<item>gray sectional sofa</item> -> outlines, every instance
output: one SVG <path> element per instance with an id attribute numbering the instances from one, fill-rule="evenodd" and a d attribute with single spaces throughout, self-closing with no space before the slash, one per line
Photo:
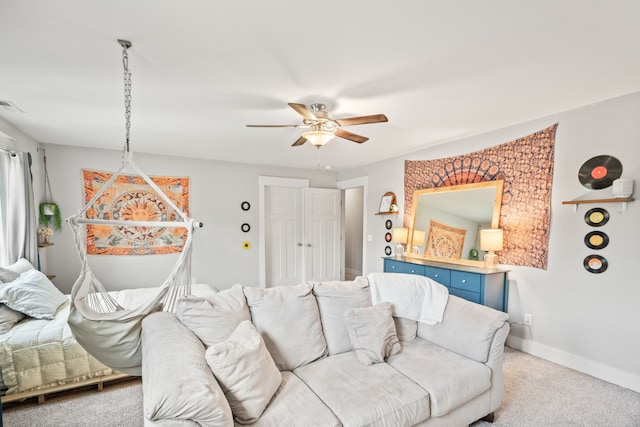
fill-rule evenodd
<path id="1" fill-rule="evenodd" d="M 143 361 L 142 368 L 145 426 L 179 425 L 226 426 L 245 424 L 256 426 L 464 426 L 484 417 L 490 418 L 503 399 L 503 349 L 509 329 L 508 316 L 504 313 L 449 295 L 439 320 L 433 325 L 393 315 L 394 305 L 389 302 L 372 303 L 370 280 L 360 278 L 350 282 L 307 283 L 295 286 L 260 289 L 237 285 L 208 298 L 184 297 L 178 302 L 176 314 L 158 312 L 146 317 L 142 324 Z M 404 275 L 415 286 L 428 278 Z M 378 282 L 395 273 L 377 276 Z"/>

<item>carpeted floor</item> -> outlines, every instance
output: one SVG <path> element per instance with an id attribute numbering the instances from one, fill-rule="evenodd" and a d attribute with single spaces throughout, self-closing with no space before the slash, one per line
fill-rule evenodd
<path id="1" fill-rule="evenodd" d="M 616 427 L 640 427 L 640 394 L 521 352 L 507 348 L 505 352 L 505 381 L 506 393 L 501 407 L 496 413 L 495 423 L 475 422 L 472 427 L 529 427 L 555 426 Z M 12 405 L 3 409 L 5 427 L 110 426 L 137 427 L 143 425 L 142 394 L 140 382 L 107 386 L 102 393 L 93 392 L 76 394 L 72 398 L 67 395 L 52 397 L 43 405 L 28 404 Z"/>

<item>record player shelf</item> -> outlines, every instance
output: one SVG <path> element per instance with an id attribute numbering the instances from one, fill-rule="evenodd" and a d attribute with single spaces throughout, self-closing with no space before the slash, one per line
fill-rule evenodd
<path id="1" fill-rule="evenodd" d="M 626 198 L 618 198 L 596 199 L 589 199 L 579 200 L 563 201 L 562 204 L 569 204 L 574 205 L 574 212 L 575 210 L 577 213 L 578 205 L 583 204 L 608 203 L 622 203 L 622 212 L 626 211 L 627 202 L 632 202 L 636 199 L 632 197 L 628 197 Z"/>

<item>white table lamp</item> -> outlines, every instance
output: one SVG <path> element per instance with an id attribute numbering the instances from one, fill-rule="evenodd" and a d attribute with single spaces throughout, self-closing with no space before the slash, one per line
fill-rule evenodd
<path id="1" fill-rule="evenodd" d="M 395 247 L 395 255 L 400 256 L 404 255 L 404 248 L 403 244 L 406 244 L 408 240 L 408 228 L 394 228 L 392 231 L 392 242 L 398 243 Z"/>
<path id="2" fill-rule="evenodd" d="M 495 251 L 501 251 L 503 248 L 503 230 L 499 229 L 484 229 L 480 231 L 480 249 L 487 252 L 484 257 L 485 268 L 496 268 L 497 258 Z"/>
<path id="3" fill-rule="evenodd" d="M 426 232 L 424 231 L 415 229 L 413 233 L 412 246 L 412 253 L 417 254 L 421 253 L 420 252 L 421 246 L 424 244 L 426 236 Z"/>

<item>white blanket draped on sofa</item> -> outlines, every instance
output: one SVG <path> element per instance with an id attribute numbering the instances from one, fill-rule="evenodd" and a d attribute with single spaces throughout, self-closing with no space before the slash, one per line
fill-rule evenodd
<path id="1" fill-rule="evenodd" d="M 448 289 L 443 285 L 427 277 L 411 274 L 385 273 L 369 273 L 368 278 L 371 289 L 372 301 L 373 305 L 386 301 L 391 302 L 393 306 L 393 314 L 397 317 L 402 317 L 432 325 L 442 322 L 444 313 L 448 299 Z M 421 301 L 420 305 L 415 304 L 415 301 Z"/>

